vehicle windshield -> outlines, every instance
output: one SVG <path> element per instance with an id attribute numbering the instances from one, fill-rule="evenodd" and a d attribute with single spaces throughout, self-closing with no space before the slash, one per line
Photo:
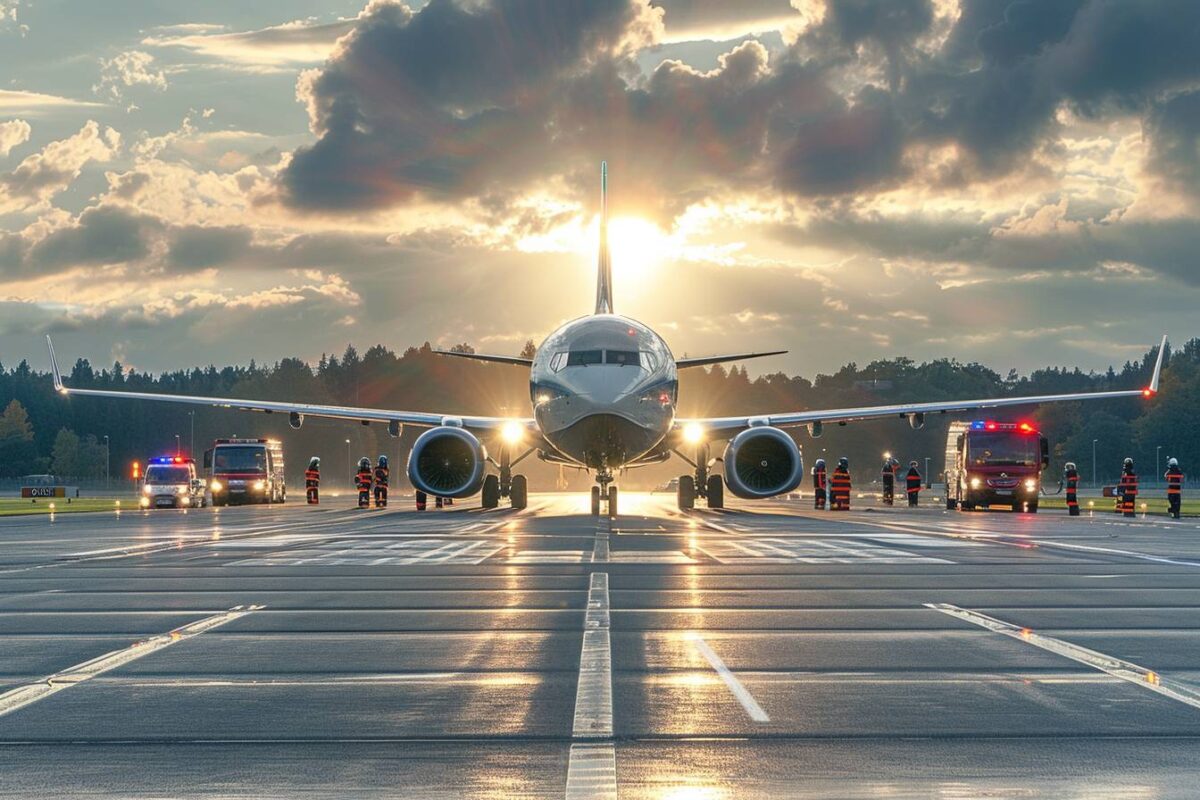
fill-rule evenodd
<path id="1" fill-rule="evenodd" d="M 145 482 L 151 484 L 171 484 L 186 483 L 190 481 L 190 472 L 187 467 L 165 466 L 150 466 L 146 469 Z"/>
<path id="2" fill-rule="evenodd" d="M 579 350 L 569 352 L 567 360 L 566 366 L 581 366 L 601 364 L 603 360 L 603 350 Z"/>
<path id="3" fill-rule="evenodd" d="M 635 366 L 640 366 L 639 351 L 606 350 L 606 363 L 624 366 L 628 365 Z"/>
<path id="4" fill-rule="evenodd" d="M 266 449 L 261 446 L 220 446 L 214 451 L 213 470 L 220 472 L 266 472 Z"/>
<path id="5" fill-rule="evenodd" d="M 1006 432 L 972 433 L 969 438 L 969 462 L 976 466 L 1035 466 L 1040 463 L 1040 450 L 1038 437 L 1029 435 Z"/>

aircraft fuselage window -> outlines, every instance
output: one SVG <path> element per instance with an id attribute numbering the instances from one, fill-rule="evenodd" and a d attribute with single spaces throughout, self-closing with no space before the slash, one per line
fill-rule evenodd
<path id="1" fill-rule="evenodd" d="M 632 366 L 640 366 L 639 354 L 638 351 L 606 350 L 606 363 L 611 365 Z"/>
<path id="2" fill-rule="evenodd" d="M 603 350 L 581 350 L 579 351 L 570 351 L 568 355 L 566 366 L 578 366 L 597 365 L 603 362 Z"/>

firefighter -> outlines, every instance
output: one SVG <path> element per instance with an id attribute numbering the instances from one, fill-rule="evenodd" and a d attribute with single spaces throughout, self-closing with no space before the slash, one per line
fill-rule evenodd
<path id="1" fill-rule="evenodd" d="M 832 475 L 830 483 L 830 509 L 837 511 L 848 511 L 850 507 L 851 479 L 848 464 L 848 458 L 841 457 Z"/>
<path id="2" fill-rule="evenodd" d="M 320 461 L 319 457 L 313 456 L 305 472 L 305 483 L 306 487 L 307 503 L 311 505 L 319 505 L 320 466 Z"/>
<path id="3" fill-rule="evenodd" d="M 922 477 L 918 469 L 918 462 L 915 460 L 910 461 L 908 472 L 906 474 L 906 489 L 909 507 L 917 507 L 922 481 Z"/>
<path id="4" fill-rule="evenodd" d="M 1119 504 L 1120 510 L 1126 518 L 1133 518 L 1135 514 L 1135 504 L 1138 491 L 1138 478 L 1134 468 L 1133 459 L 1127 457 L 1124 461 L 1120 482 L 1118 488 L 1120 500 Z"/>
<path id="5" fill-rule="evenodd" d="M 1067 462 L 1064 467 L 1064 479 L 1068 512 L 1070 516 L 1080 516 L 1080 511 L 1077 494 L 1079 481 L 1079 474 L 1075 462 Z"/>
<path id="6" fill-rule="evenodd" d="M 815 463 L 812 469 L 812 473 L 814 493 L 814 508 L 818 510 L 822 510 L 826 507 L 827 479 L 826 462 L 822 459 L 818 459 Z"/>
<path id="7" fill-rule="evenodd" d="M 374 473 L 374 499 L 376 508 L 383 508 L 387 506 L 388 495 L 389 475 L 388 459 L 386 455 L 380 455 Z"/>
<path id="8" fill-rule="evenodd" d="M 358 463 L 358 470 L 355 477 L 356 486 L 358 491 L 358 508 L 369 508 L 371 500 L 372 484 L 373 477 L 371 465 L 369 458 L 363 456 Z"/>
<path id="9" fill-rule="evenodd" d="M 1179 519 L 1181 514 L 1182 485 L 1184 476 L 1175 457 L 1169 457 L 1167 463 L 1167 469 L 1164 475 L 1167 482 L 1167 494 L 1169 513 L 1172 518 Z"/>
<path id="10" fill-rule="evenodd" d="M 882 495 L 882 503 L 887 506 L 892 506 L 894 503 L 895 479 L 896 475 L 895 467 L 893 463 L 894 459 L 890 455 L 885 455 L 881 471 Z"/>

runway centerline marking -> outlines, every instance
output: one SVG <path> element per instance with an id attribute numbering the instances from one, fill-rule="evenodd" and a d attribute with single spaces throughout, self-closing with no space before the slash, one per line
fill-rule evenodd
<path id="1" fill-rule="evenodd" d="M 754 722 L 765 723 L 770 722 L 769 716 L 749 691 L 725 664 L 717 654 L 699 634 L 693 633 L 687 637 L 696 649 L 710 664 L 750 717 Z"/>
<path id="2" fill-rule="evenodd" d="M 188 624 L 129 646 L 81 663 L 48 676 L 37 682 L 18 687 L 0 695 L 0 717 L 44 699 L 58 692 L 86 681 L 155 652 L 194 637 L 265 607 L 260 605 L 247 606 L 236 606 L 226 611 Z"/>
<path id="3" fill-rule="evenodd" d="M 613 741 L 610 612 L 608 573 L 597 572 L 591 574 L 589 588 L 572 735 L 576 741 L 571 744 L 565 797 L 569 800 L 615 800 L 617 796 L 615 749 Z"/>
<path id="4" fill-rule="evenodd" d="M 1128 661 L 1077 645 L 1067 641 L 1042 634 L 990 616 L 950 604 L 926 603 L 926 607 L 1072 660 L 1099 671 L 1193 707 L 1200 710 L 1200 691 L 1180 682 L 1164 678 L 1157 672 Z"/>

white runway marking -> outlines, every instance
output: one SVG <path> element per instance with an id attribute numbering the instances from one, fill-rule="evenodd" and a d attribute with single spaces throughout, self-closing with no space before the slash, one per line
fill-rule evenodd
<path id="1" fill-rule="evenodd" d="M 771 721 L 769 717 L 749 691 L 728 668 L 723 661 L 699 634 L 691 634 L 689 638 L 697 650 L 703 655 L 745 710 L 752 720 L 761 723 L 765 723 Z"/>
<path id="2" fill-rule="evenodd" d="M 319 547 L 287 550 L 273 554 L 235 561 L 230 566 L 376 565 L 453 564 L 479 564 L 504 549 L 504 544 L 495 540 L 473 539 L 445 539 L 431 538 L 392 540 L 384 542 L 372 538 L 359 540 L 339 539 Z"/>
<path id="3" fill-rule="evenodd" d="M 572 735 L 577 740 L 570 749 L 566 794 L 567 800 L 615 800 L 617 792 L 614 746 L 612 742 L 613 730 L 609 594 L 607 573 L 592 573 L 590 581 Z"/>
<path id="4" fill-rule="evenodd" d="M 735 540 L 706 540 L 700 550 L 720 563 L 727 564 L 772 563 L 806 563 L 811 564 L 834 563 L 852 564 L 865 563 L 890 564 L 921 563 L 928 564 L 949 564 L 953 561 L 887 547 L 867 541 L 845 538 L 794 538 L 768 537 L 750 538 L 740 537 Z"/>
<path id="5" fill-rule="evenodd" d="M 926 607 L 1067 658 L 1107 674 L 1196 708 L 1200 708 L 1200 691 L 1180 682 L 1163 678 L 1156 672 L 1136 664 L 1056 638 L 1037 633 L 1005 621 L 950 604 L 928 603 Z"/>
<path id="6" fill-rule="evenodd" d="M 8 714 L 71 687 L 184 640 L 192 638 L 264 607 L 265 606 L 237 606 L 225 612 L 205 618 L 160 635 L 74 666 L 49 676 L 36 683 L 21 686 L 0 695 L 0 717 Z"/>

